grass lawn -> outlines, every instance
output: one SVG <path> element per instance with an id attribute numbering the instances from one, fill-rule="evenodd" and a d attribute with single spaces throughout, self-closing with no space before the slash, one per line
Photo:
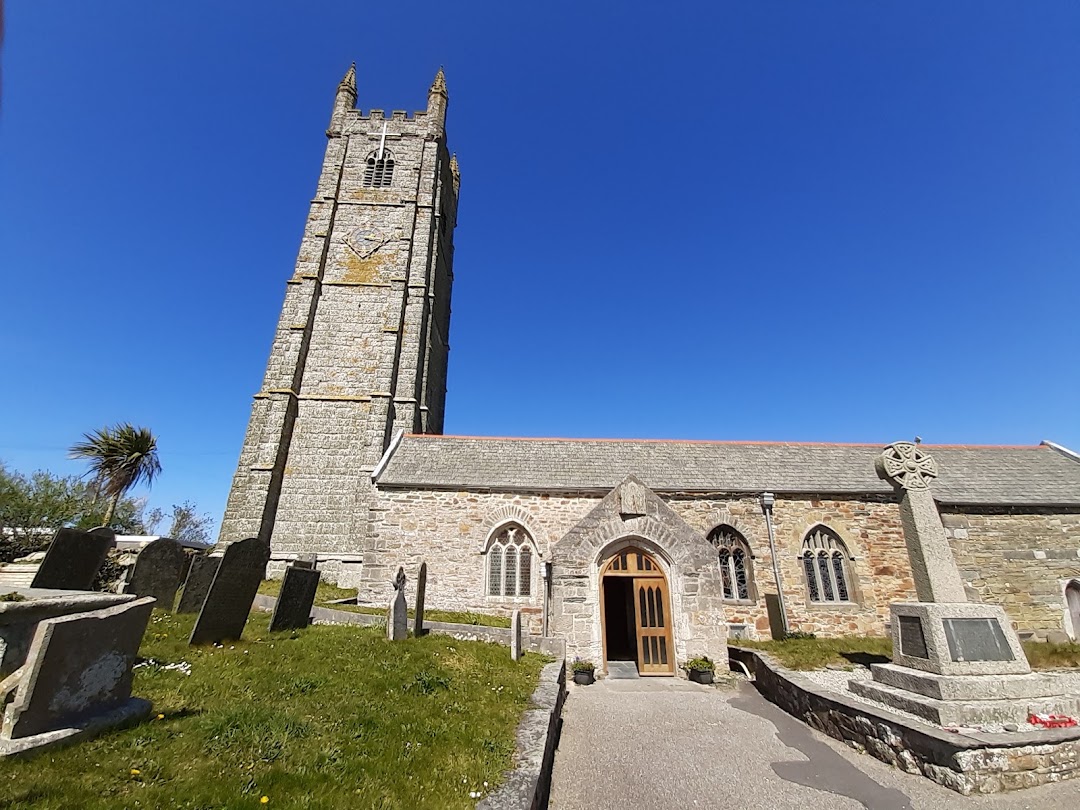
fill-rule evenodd
<path id="1" fill-rule="evenodd" d="M 732 640 L 732 645 L 761 650 L 772 655 L 785 667 L 796 670 L 822 669 L 828 664 L 850 666 L 855 664 L 886 663 L 892 656 L 891 639 L 886 637 L 850 637 L 835 638 L 772 640 L 766 641 Z M 1042 670 L 1080 667 L 1080 644 L 1052 644 L 1037 642 L 1024 642 L 1023 647 L 1033 669 Z"/>
<path id="2" fill-rule="evenodd" d="M 358 592 L 354 589 L 343 589 L 328 583 L 319 582 L 314 604 L 334 609 L 373 615 L 386 615 L 387 608 L 350 604 L 331 604 L 336 600 L 351 598 L 355 599 Z M 509 628 L 512 623 L 509 617 L 463 611 L 452 611 L 433 609 L 424 609 L 425 620 L 429 621 Z M 260 584 L 259 593 L 274 596 L 278 595 L 281 585 L 281 580 L 265 580 Z M 407 613 L 411 619 L 414 615 L 414 610 L 410 608 Z"/>
<path id="3" fill-rule="evenodd" d="M 267 633 L 268 614 L 253 612 L 242 641 L 223 647 L 189 647 L 186 642 L 195 618 L 155 611 L 140 653 L 160 663 L 135 670 L 134 694 L 154 701 L 154 719 L 65 749 L 45 752 L 32 759 L 0 762 L 0 808 L 304 808 L 467 808 L 477 804 L 470 791 L 490 792 L 511 763 L 516 726 L 546 659 L 531 653 L 515 665 L 506 647 L 433 635 L 388 643 L 381 629 L 352 626 L 314 626 L 302 632 Z M 190 676 L 163 666 L 189 662 Z"/>

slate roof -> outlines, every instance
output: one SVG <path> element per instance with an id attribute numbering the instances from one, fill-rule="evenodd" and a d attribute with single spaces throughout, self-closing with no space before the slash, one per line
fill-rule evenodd
<path id="1" fill-rule="evenodd" d="M 635 474 L 652 489 L 659 491 L 807 493 L 812 494 L 890 494 L 892 487 L 876 475 L 875 461 L 885 444 L 824 444 L 685 441 L 499 438 L 405 435 L 377 472 L 379 488 L 470 489 L 550 491 L 609 491 L 628 474 Z M 934 496 L 941 503 L 980 505 L 1080 505 L 1080 461 L 1049 446 L 985 446 L 923 445 L 936 459 L 940 474 L 933 486 Z"/>

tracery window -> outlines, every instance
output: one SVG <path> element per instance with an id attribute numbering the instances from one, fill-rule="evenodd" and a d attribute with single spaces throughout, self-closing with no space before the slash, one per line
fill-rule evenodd
<path id="1" fill-rule="evenodd" d="M 714 529 L 708 536 L 709 541 L 717 548 L 723 588 L 723 598 L 729 600 L 751 600 L 751 556 L 748 544 L 744 537 L 730 526 L 723 525 Z"/>
<path id="2" fill-rule="evenodd" d="M 803 541 L 801 558 L 807 583 L 810 602 L 827 603 L 852 602 L 849 571 L 847 563 L 850 556 L 844 544 L 835 533 L 823 526 L 818 526 L 813 529 Z"/>
<path id="3" fill-rule="evenodd" d="M 363 186 L 367 188 L 380 188 L 391 187 L 395 163 L 392 153 L 384 149 L 378 153 L 374 152 L 369 155 L 366 161 L 363 178 Z"/>
<path id="4" fill-rule="evenodd" d="M 500 530 L 493 538 L 487 552 L 487 594 L 491 596 L 514 597 L 532 595 L 532 573 L 533 547 L 532 540 L 527 531 L 519 525 L 510 524 Z"/>

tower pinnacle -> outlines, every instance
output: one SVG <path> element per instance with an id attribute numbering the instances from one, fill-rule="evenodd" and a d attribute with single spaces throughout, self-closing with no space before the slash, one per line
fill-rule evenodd
<path id="1" fill-rule="evenodd" d="M 434 94 L 442 95 L 444 98 L 448 98 L 448 94 L 444 71 L 442 67 L 440 67 L 429 90 L 429 95 Z"/>
<path id="2" fill-rule="evenodd" d="M 353 62 L 345 74 L 338 86 L 338 93 L 344 92 L 351 93 L 355 98 L 357 91 L 356 85 L 355 62 Z"/>

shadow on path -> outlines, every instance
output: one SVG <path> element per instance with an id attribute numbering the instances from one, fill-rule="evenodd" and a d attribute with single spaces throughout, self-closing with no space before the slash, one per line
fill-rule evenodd
<path id="1" fill-rule="evenodd" d="M 781 779 L 807 787 L 849 798 L 872 810 L 914 810 L 910 798 L 901 791 L 883 786 L 849 762 L 822 740 L 817 738 L 813 730 L 761 696 L 751 684 L 741 684 L 737 695 L 729 700 L 729 705 L 738 710 L 761 718 L 775 726 L 777 738 L 785 745 L 799 751 L 807 757 L 808 762 L 784 761 L 771 763 L 772 769 Z"/>

